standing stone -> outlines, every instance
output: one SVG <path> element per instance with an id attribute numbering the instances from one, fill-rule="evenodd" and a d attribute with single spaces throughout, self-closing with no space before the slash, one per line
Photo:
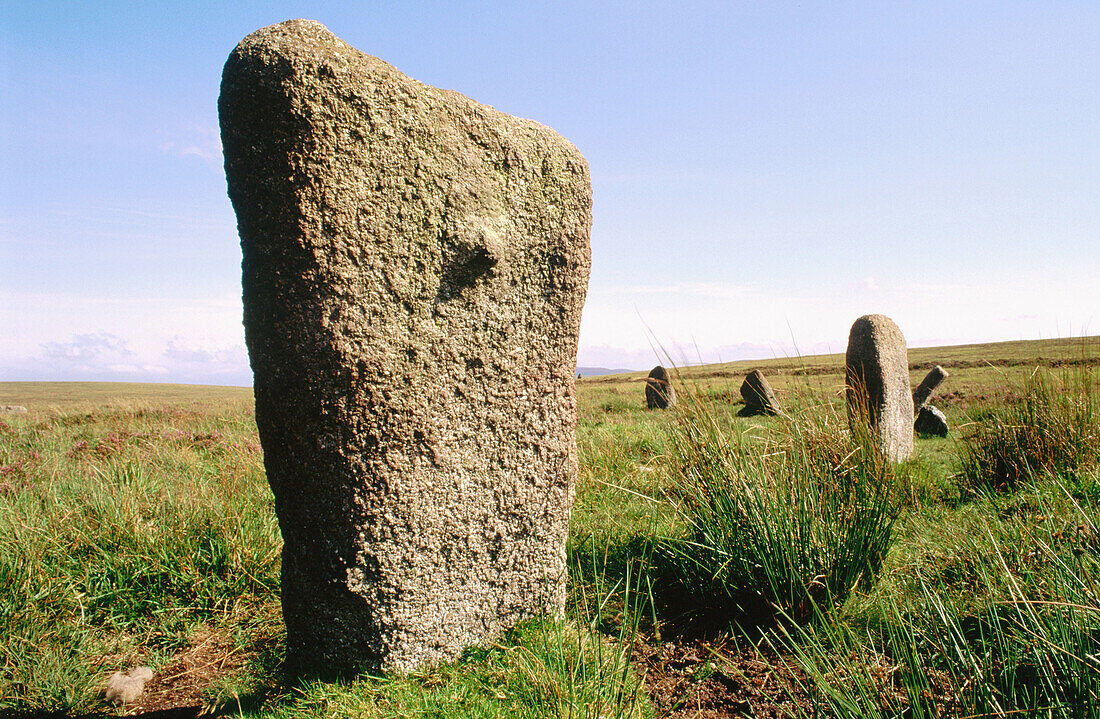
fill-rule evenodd
<path id="1" fill-rule="evenodd" d="M 882 315 L 866 315 L 856 320 L 851 329 L 846 354 L 846 379 L 849 422 L 854 432 L 864 425 L 873 432 L 884 455 L 891 461 L 904 461 L 910 457 L 913 447 L 913 421 L 912 396 L 910 388 L 906 343 L 901 331 L 891 319 Z"/>
<path id="2" fill-rule="evenodd" d="M 950 374 L 940 366 L 936 365 L 930 370 L 926 376 L 913 392 L 913 398 L 914 412 L 918 414 L 930 397 L 934 391 Z"/>
<path id="3" fill-rule="evenodd" d="M 740 393 L 745 405 L 739 413 L 742 416 L 751 416 L 763 414 L 772 415 L 779 414 L 779 406 L 773 391 L 762 372 L 755 369 L 748 374 L 740 387 Z"/>
<path id="4" fill-rule="evenodd" d="M 653 368 L 646 379 L 645 393 L 647 408 L 652 409 L 666 409 L 676 404 L 676 396 L 667 371 L 663 366 L 659 365 Z"/>
<path id="5" fill-rule="evenodd" d="M 946 437 L 949 431 L 949 427 L 945 415 L 937 408 L 933 405 L 925 404 L 920 410 L 915 421 L 914 428 L 917 433 L 923 435 L 930 435 L 942 437 Z"/>
<path id="6" fill-rule="evenodd" d="M 256 416 L 283 539 L 282 594 L 290 671 L 327 676 L 366 671 L 404 671 L 457 656 L 466 646 L 488 643 L 525 617 L 564 610 L 567 524 L 577 475 L 575 370 L 578 333 L 590 264 L 591 191 L 587 163 L 574 146 L 543 125 L 507 115 L 454 92 L 426 86 L 346 44 L 317 22 L 296 20 L 261 29 L 241 41 L 224 66 L 219 109 L 229 195 L 237 215 L 243 253 L 244 324 L 255 384 Z"/>

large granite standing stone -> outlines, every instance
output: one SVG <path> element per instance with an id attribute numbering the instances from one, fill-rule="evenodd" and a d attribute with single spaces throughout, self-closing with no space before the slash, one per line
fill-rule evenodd
<path id="1" fill-rule="evenodd" d="M 648 409 L 666 409 L 676 404 L 676 396 L 667 371 L 663 366 L 658 365 L 652 369 L 645 381 L 645 396 Z"/>
<path id="2" fill-rule="evenodd" d="M 526 616 L 563 611 L 566 578 L 565 543 L 577 469 L 573 370 L 590 262 L 591 191 L 587 163 L 574 146 L 543 125 L 509 116 L 451 91 L 426 86 L 341 41 L 317 22 L 295 20 L 262 29 L 240 41 L 224 67 L 219 106 L 227 179 L 243 248 L 244 324 L 255 381 L 256 416 L 283 539 L 282 593 L 290 670 L 326 676 L 361 671 L 403 671 L 458 655 L 465 646 L 489 642 Z"/>
<path id="3" fill-rule="evenodd" d="M 755 368 L 746 377 L 740 387 L 740 393 L 744 403 L 744 408 L 738 413 L 743 416 L 768 415 L 775 415 L 780 413 L 778 403 L 773 391 L 762 372 Z"/>
<path id="4" fill-rule="evenodd" d="M 874 433 L 880 448 L 888 459 L 895 462 L 907 460 L 913 451 L 913 402 L 910 386 L 906 343 L 901 331 L 891 319 L 882 315 L 866 315 L 856 320 L 851 329 L 846 354 L 846 378 L 849 421 L 853 431 L 866 427 Z"/>

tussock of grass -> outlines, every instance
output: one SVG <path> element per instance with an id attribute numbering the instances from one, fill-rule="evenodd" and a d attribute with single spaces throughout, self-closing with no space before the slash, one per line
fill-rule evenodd
<path id="1" fill-rule="evenodd" d="M 796 629 L 779 640 L 810 678 L 804 689 L 818 698 L 820 709 L 830 716 L 891 717 L 993 716 L 1100 717 L 1100 543 L 1097 539 L 1097 507 L 1065 496 L 1079 531 L 1068 541 L 1064 530 L 1042 525 L 1034 528 L 1025 547 L 995 539 L 990 527 L 989 561 L 975 563 L 971 593 L 990 598 L 976 608 L 934 579 L 921 579 L 917 596 L 890 602 L 878 631 L 862 634 L 842 622 L 822 620 L 812 633 Z M 1047 498 L 1036 488 L 1035 501 L 1048 512 Z M 1031 561 L 1020 563 L 1016 556 L 1025 548 Z"/>
<path id="2" fill-rule="evenodd" d="M 1100 461 L 1100 398 L 1092 367 L 1082 366 L 1064 374 L 1060 380 L 1046 371 L 1037 369 L 1027 380 L 1019 399 L 991 409 L 980 418 L 975 429 L 963 443 L 958 472 L 964 486 L 971 491 L 988 488 L 1000 491 L 1013 491 L 1026 479 L 1044 472 L 1058 473 L 1074 470 Z"/>
<path id="3" fill-rule="evenodd" d="M 772 435 L 746 434 L 696 400 L 683 409 L 673 431 L 674 508 L 690 530 L 685 536 L 670 538 L 665 545 L 685 583 L 704 600 L 753 614 L 769 610 L 781 612 L 800 620 L 808 619 L 812 607 L 837 605 L 858 585 L 871 583 L 890 545 L 892 528 L 899 509 L 894 471 L 870 443 L 838 430 L 835 414 L 823 420 L 789 419 L 777 421 Z"/>

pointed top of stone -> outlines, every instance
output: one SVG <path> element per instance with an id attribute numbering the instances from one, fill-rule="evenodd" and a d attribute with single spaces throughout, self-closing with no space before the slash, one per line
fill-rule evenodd
<path id="1" fill-rule="evenodd" d="M 778 402 L 772 389 L 763 373 L 758 369 L 754 369 L 747 375 L 740 388 L 740 393 L 745 405 L 739 414 L 743 416 L 752 416 L 762 414 L 774 415 L 780 413 Z"/>

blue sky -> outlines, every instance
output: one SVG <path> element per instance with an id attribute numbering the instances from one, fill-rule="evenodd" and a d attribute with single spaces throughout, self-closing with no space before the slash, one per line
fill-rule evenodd
<path id="1" fill-rule="evenodd" d="M 655 365 L 654 341 L 688 362 L 843 350 L 851 322 L 862 313 L 882 312 L 895 318 L 912 346 L 1094 334 L 1100 327 L 1100 3 L 973 2 L 625 3 L 105 3 L 7 2 L 0 12 L 0 379 L 99 379 L 250 384 L 240 320 L 240 250 L 221 165 L 216 106 L 222 64 L 238 40 L 257 28 L 294 17 L 316 18 L 353 46 L 384 59 L 415 78 L 551 126 L 576 144 L 589 161 L 594 188 L 593 269 L 581 337 L 580 364 L 640 368 Z"/>

